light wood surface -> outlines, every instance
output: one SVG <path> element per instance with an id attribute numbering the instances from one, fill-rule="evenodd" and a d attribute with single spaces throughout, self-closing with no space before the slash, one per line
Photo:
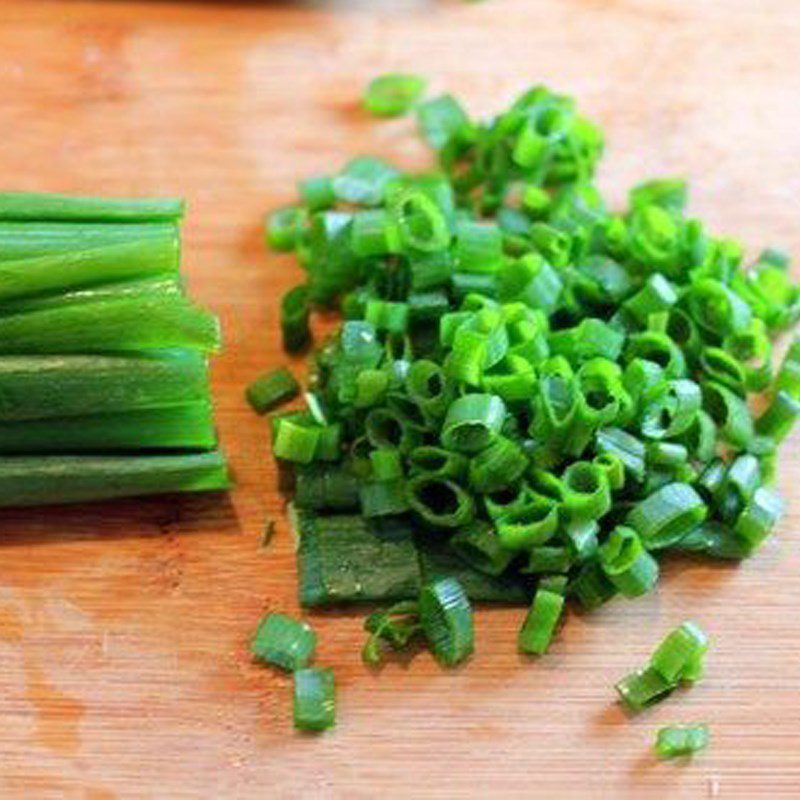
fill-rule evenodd
<path id="1" fill-rule="evenodd" d="M 320 636 L 319 663 L 335 667 L 340 695 L 337 731 L 312 739 L 290 729 L 291 680 L 250 663 L 246 642 L 264 610 L 297 611 L 294 558 L 263 423 L 242 402 L 242 388 L 258 371 L 284 361 L 277 344 L 276 297 L 299 273 L 291 259 L 264 253 L 260 236 L 261 213 L 292 198 L 295 179 L 342 163 L 358 152 L 389 154 L 404 166 L 426 162 L 410 121 L 373 122 L 358 112 L 355 99 L 365 81 L 382 70 L 422 70 L 436 90 L 454 90 L 477 113 L 492 113 L 529 83 L 543 81 L 574 95 L 608 133 L 602 183 L 617 202 L 631 183 L 656 174 L 686 174 L 693 179 L 693 209 L 720 230 L 740 236 L 751 249 L 775 243 L 800 254 L 800 9 L 795 0 L 520 0 L 330 3 L 52 2 L 0 1 L 0 182 L 6 188 L 116 194 L 180 194 L 191 203 L 185 231 L 185 265 L 194 294 L 221 314 L 228 346 L 213 368 L 221 435 L 239 482 L 229 500 L 157 500 L 0 515 L 0 795 L 5 798 L 213 797 L 218 798 L 564 797 L 800 797 L 800 553 L 797 437 L 783 457 L 780 485 L 791 501 L 788 517 L 757 557 L 739 567 L 671 561 L 655 595 L 634 602 L 616 601 L 591 617 L 572 617 L 547 658 L 529 663 L 514 652 L 522 610 L 486 610 L 477 615 L 477 656 L 461 670 L 444 674 L 425 653 L 372 675 L 359 664 L 361 613 L 311 615 Z M 707 680 L 636 719 L 627 719 L 614 702 L 612 683 L 643 660 L 664 631 L 690 615 L 713 635 Z M 708 720 L 713 745 L 691 765 L 658 764 L 649 753 L 655 731 L 663 723 Z M 258 545 L 266 517 L 278 520 L 277 535 L 267 550 Z"/>

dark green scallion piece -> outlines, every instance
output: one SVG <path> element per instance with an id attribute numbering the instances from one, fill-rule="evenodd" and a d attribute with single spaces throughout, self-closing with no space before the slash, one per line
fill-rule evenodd
<path id="1" fill-rule="evenodd" d="M 262 414 L 299 395 L 300 387 L 293 375 L 285 368 L 278 368 L 262 375 L 249 385 L 246 391 L 246 396 L 249 404 L 258 414 Z"/>

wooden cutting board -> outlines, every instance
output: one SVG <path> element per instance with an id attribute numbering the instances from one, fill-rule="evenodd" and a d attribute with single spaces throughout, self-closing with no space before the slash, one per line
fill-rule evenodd
<path id="1" fill-rule="evenodd" d="M 800 14 L 795 0 L 705 0 L 518 0 L 332 3 L 50 2 L 0 2 L 0 174 L 4 188 L 130 195 L 180 194 L 191 203 L 185 230 L 185 263 L 193 293 L 222 316 L 227 348 L 213 368 L 220 430 L 239 483 L 229 498 L 144 501 L 0 514 L 0 795 L 13 798 L 208 797 L 219 798 L 528 797 L 800 797 L 800 566 L 798 437 L 785 450 L 779 484 L 791 501 L 788 517 L 757 557 L 739 567 L 672 560 L 655 595 L 634 602 L 616 601 L 590 617 L 573 616 L 548 657 L 530 662 L 514 652 L 522 610 L 482 610 L 477 616 L 477 654 L 467 666 L 445 674 L 424 653 L 373 675 L 360 665 L 361 613 L 310 615 L 320 634 L 319 662 L 335 668 L 340 693 L 337 731 L 313 739 L 291 731 L 289 678 L 251 664 L 246 643 L 257 620 L 267 609 L 297 613 L 294 558 L 264 424 L 244 406 L 241 388 L 261 370 L 285 361 L 277 346 L 276 297 L 299 276 L 292 259 L 266 254 L 260 241 L 262 212 L 292 199 L 297 178 L 336 167 L 358 152 L 387 154 L 408 166 L 428 163 L 409 120 L 375 123 L 357 111 L 357 96 L 366 80 L 384 70 L 420 70 L 430 76 L 433 90 L 454 90 L 477 113 L 492 114 L 530 83 L 544 81 L 575 96 L 607 132 L 608 152 L 600 180 L 616 203 L 633 182 L 662 173 L 693 177 L 693 209 L 717 229 L 739 235 L 751 250 L 776 243 L 800 254 Z M 663 632 L 690 615 L 713 635 L 707 680 L 636 719 L 627 719 L 614 702 L 612 682 L 643 661 Z M 656 764 L 650 750 L 655 730 L 664 723 L 708 720 L 714 743 L 690 765 Z M 266 518 L 277 519 L 277 536 L 268 548 L 258 545 Z"/>

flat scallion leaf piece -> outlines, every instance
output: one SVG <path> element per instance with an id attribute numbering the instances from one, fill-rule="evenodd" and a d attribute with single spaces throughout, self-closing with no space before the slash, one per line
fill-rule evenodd
<path id="1" fill-rule="evenodd" d="M 353 602 L 390 602 L 417 598 L 421 583 L 421 574 L 418 554 L 409 529 L 404 528 L 397 530 L 386 524 L 373 526 L 360 515 L 317 515 L 303 511 L 299 517 L 300 600 L 303 605 L 314 606 Z"/>
<path id="2" fill-rule="evenodd" d="M 424 93 L 427 83 L 425 79 L 417 75 L 394 73 L 379 76 L 370 81 L 364 93 L 362 100 L 365 109 L 374 116 L 383 117 L 394 117 L 407 113 Z"/>
<path id="3" fill-rule="evenodd" d="M 335 724 L 335 687 L 333 670 L 325 668 L 309 668 L 294 671 L 294 725 L 298 730 L 319 732 L 332 728 Z"/>
<path id="4" fill-rule="evenodd" d="M 251 651 L 258 660 L 275 665 L 287 671 L 294 671 L 306 667 L 313 658 L 316 647 L 317 638 L 315 632 L 305 623 L 294 619 L 286 615 L 274 613 L 266 615 L 259 624 L 251 644 Z"/>
<path id="5" fill-rule="evenodd" d="M 446 667 L 453 667 L 463 661 L 474 651 L 474 637 L 472 609 L 464 590 L 455 578 L 444 578 L 424 585 L 421 591 L 419 601 L 419 613 L 424 633 L 437 660 Z"/>
<path id="6" fill-rule="evenodd" d="M 299 395 L 300 387 L 293 375 L 285 368 L 278 368 L 262 375 L 249 385 L 246 391 L 246 397 L 250 406 L 259 414 L 263 414 Z"/>
<path id="7" fill-rule="evenodd" d="M 684 756 L 691 756 L 695 753 L 707 747 L 710 737 L 708 725 L 699 723 L 685 726 L 669 726 L 662 728 L 658 731 L 655 746 L 655 750 L 660 759 L 669 759 Z"/>

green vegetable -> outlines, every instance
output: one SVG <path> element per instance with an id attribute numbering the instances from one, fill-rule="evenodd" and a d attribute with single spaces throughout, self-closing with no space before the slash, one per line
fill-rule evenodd
<path id="1" fill-rule="evenodd" d="M 206 353 L 216 351 L 220 346 L 218 322 L 214 316 L 181 297 L 154 296 L 145 298 L 122 297 L 72 304 L 0 317 L 0 352 L 18 354 L 77 354 L 127 352 L 144 352 L 151 349 L 161 350 L 174 348 L 193 349 Z"/>
<path id="2" fill-rule="evenodd" d="M 288 671 L 295 671 L 306 667 L 313 658 L 316 647 L 317 637 L 313 630 L 305 623 L 297 621 L 284 614 L 268 614 L 261 620 L 251 644 L 251 651 L 257 659 L 280 667 Z"/>
<path id="3" fill-rule="evenodd" d="M 250 405 L 257 413 L 262 414 L 299 395 L 300 387 L 293 375 L 285 368 L 279 368 L 260 376 L 252 383 L 248 387 L 246 391 L 246 397 Z"/>
<path id="4" fill-rule="evenodd" d="M 693 724 L 685 726 L 670 726 L 662 728 L 658 731 L 655 749 L 658 756 L 663 759 L 669 759 L 681 756 L 690 756 L 707 746 L 709 739 L 709 730 L 706 724 Z"/>
<path id="5" fill-rule="evenodd" d="M 370 634 L 362 650 L 362 659 L 367 665 L 376 666 L 382 661 L 381 643 L 386 642 L 395 650 L 401 649 L 407 645 L 412 638 L 423 631 L 422 625 L 419 618 L 419 603 L 415 601 L 400 601 L 384 611 L 372 613 L 365 621 L 364 629 Z"/>
<path id="6" fill-rule="evenodd" d="M 161 275 L 177 275 L 179 263 L 179 241 L 174 232 L 168 228 L 157 234 L 111 242 L 91 247 L 80 244 L 81 249 L 67 249 L 29 255 L 23 251 L 16 260 L 0 256 L 0 302 L 36 297 L 44 293 L 63 292 L 82 288 L 97 287 L 105 283 L 114 284 L 111 289 L 118 289 L 118 282 Z M 56 295 L 51 302 L 60 300 Z M 141 226 L 128 226 L 133 230 Z"/>
<path id="7" fill-rule="evenodd" d="M 363 104 L 366 110 L 375 116 L 384 117 L 399 116 L 409 111 L 424 92 L 427 82 L 424 78 L 415 75 L 401 74 L 386 74 L 373 79 L 366 88 L 363 99 Z"/>
<path id="8" fill-rule="evenodd" d="M 561 616 L 564 604 L 564 596 L 560 593 L 551 591 L 547 589 L 539 588 L 536 593 L 534 600 L 518 636 L 518 645 L 520 652 L 524 653 L 541 655 L 547 651 L 559 620 Z"/>
<path id="9" fill-rule="evenodd" d="M 214 427 L 211 405 L 205 399 L 184 404 L 157 408 L 133 409 L 112 413 L 103 413 L 9 422 L 0 422 L 0 453 L 11 454 L 40 453 L 44 454 L 67 453 L 93 453 L 148 450 L 210 450 L 216 446 L 217 439 Z"/>
<path id="10" fill-rule="evenodd" d="M 319 732 L 335 726 L 335 689 L 333 672 L 329 669 L 319 668 L 305 668 L 294 671 L 294 726 L 299 730 Z"/>
<path id="11" fill-rule="evenodd" d="M 627 676 L 617 683 L 615 687 L 623 702 L 632 710 L 638 711 L 670 694 L 682 681 L 693 683 L 702 677 L 705 654 L 708 648 L 708 637 L 694 622 L 686 621 L 667 635 L 652 655 L 648 666 Z"/>
<path id="12" fill-rule="evenodd" d="M 185 211 L 185 202 L 179 199 L 118 199 L 87 197 L 75 197 L 55 194 L 0 192 L 0 220 L 41 222 L 45 221 L 92 222 L 123 222 L 130 223 L 180 219 Z"/>
<path id="13" fill-rule="evenodd" d="M 674 690 L 676 685 L 668 681 L 653 668 L 649 667 L 629 674 L 619 681 L 615 686 L 620 697 L 627 707 L 634 711 L 639 711 L 650 705 L 663 699 Z"/>
<path id="14" fill-rule="evenodd" d="M 127 356 L 84 356 L 80 355 L 50 356 L 0 356 L 0 420 L 5 422 L 73 416 L 175 406 L 207 399 L 208 379 L 206 362 L 199 354 L 189 351 L 174 351 L 147 357 Z"/>
<path id="15" fill-rule="evenodd" d="M 424 585 L 419 597 L 419 614 L 423 630 L 436 658 L 444 665 L 451 667 L 456 665 L 465 659 L 474 651 L 474 637 L 472 611 L 469 601 L 463 589 L 455 578 L 446 578 Z"/>
<path id="16" fill-rule="evenodd" d="M 391 526 L 379 525 L 373 526 L 360 516 L 315 516 L 307 512 L 300 514 L 299 545 L 300 583 L 300 601 L 307 606 L 328 605 L 346 602 L 375 602 L 396 601 L 417 598 L 421 583 L 420 565 L 416 547 L 408 530 L 394 531 Z"/>
<path id="17" fill-rule="evenodd" d="M 179 228 L 175 222 L 148 222 L 135 224 L 114 222 L 60 222 L 0 221 L 0 262 L 17 262 L 23 259 L 29 260 L 48 255 L 80 253 L 84 251 L 99 251 L 107 247 L 128 244 L 134 248 L 134 243 L 154 239 L 159 242 L 158 247 L 166 247 L 172 252 L 173 268 L 177 269 L 180 250 Z M 101 272 L 92 283 L 102 282 L 103 276 Z"/>
<path id="18" fill-rule="evenodd" d="M 708 636 L 692 621 L 687 621 L 668 634 L 653 654 L 650 660 L 650 667 L 660 674 L 664 679 L 672 683 L 683 678 L 687 668 L 704 655 L 708 648 Z"/>
<path id="19" fill-rule="evenodd" d="M 308 317 L 314 309 L 339 309 L 344 321 L 311 357 L 308 409 L 275 419 L 273 452 L 295 473 L 297 507 L 320 513 L 302 536 L 298 556 L 306 602 L 417 601 L 419 585 L 455 577 L 469 600 L 524 603 L 532 608 L 519 640 L 523 651 L 545 651 L 567 601 L 594 609 L 617 595 L 634 598 L 654 589 L 663 552 L 689 551 L 727 560 L 750 556 L 775 527 L 783 509 L 772 489 L 778 447 L 800 414 L 800 344 L 793 345 L 779 369 L 773 367 L 772 339 L 800 316 L 800 289 L 793 284 L 784 255 L 769 250 L 748 265 L 738 242 L 714 234 L 687 212 L 687 184 L 677 178 L 651 180 L 631 190 L 627 209 L 609 208 L 593 180 L 604 145 L 602 133 L 568 98 L 536 85 L 491 120 L 473 120 L 452 95 L 437 96 L 415 106 L 420 131 L 434 152 L 435 166 L 422 174 L 401 171 L 379 157 L 359 156 L 338 172 L 301 182 L 298 205 L 280 210 L 268 223 L 267 237 L 278 250 L 295 250 L 305 281 L 283 300 L 281 318 L 286 349 L 299 349 L 309 340 Z M 668 651 L 622 684 L 623 694 L 642 706 L 703 673 L 698 651 L 675 674 Z M 365 105 L 378 115 L 406 112 L 425 82 L 394 74 L 376 79 L 365 93 Z M 380 659 L 381 647 L 418 633 L 415 610 L 381 616 L 363 654 L 369 663 Z M 754 416 L 755 395 L 764 393 L 763 412 Z"/>
<path id="20" fill-rule="evenodd" d="M 230 484 L 224 457 L 217 451 L 192 454 L 117 456 L 71 455 L 0 456 L 0 506 L 30 506 L 82 502 L 151 494 L 226 490 Z"/>

